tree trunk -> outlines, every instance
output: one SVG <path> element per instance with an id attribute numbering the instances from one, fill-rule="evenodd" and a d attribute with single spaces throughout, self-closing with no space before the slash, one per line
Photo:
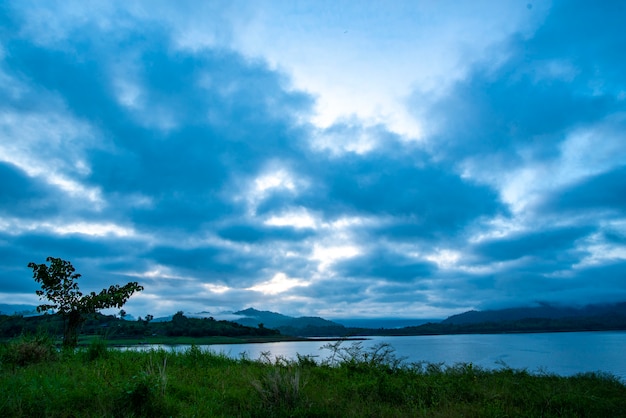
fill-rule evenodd
<path id="1" fill-rule="evenodd" d="M 82 316 L 79 310 L 71 310 L 67 315 L 67 319 L 65 325 L 63 346 L 67 348 L 74 348 L 77 346 L 78 332 L 79 327 L 82 322 Z"/>

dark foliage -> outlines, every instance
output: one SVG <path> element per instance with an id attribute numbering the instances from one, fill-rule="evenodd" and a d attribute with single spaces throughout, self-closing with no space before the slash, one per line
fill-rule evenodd
<path id="1" fill-rule="evenodd" d="M 79 329 L 85 320 L 85 315 L 95 313 L 102 309 L 117 307 L 121 308 L 134 293 L 142 291 L 143 287 L 136 282 L 130 282 L 123 286 L 113 285 L 97 294 L 93 292 L 85 295 L 80 291 L 77 281 L 82 275 L 75 273 L 75 269 L 69 261 L 53 257 L 47 257 L 46 261 L 50 265 L 44 264 L 29 263 L 28 267 L 32 269 L 34 280 L 41 285 L 41 290 L 37 290 L 36 294 L 42 299 L 49 301 L 37 307 L 38 312 L 46 312 L 53 309 L 63 318 L 64 330 L 63 344 L 67 347 L 76 347 Z"/>
<path id="2" fill-rule="evenodd" d="M 230 321 L 216 320 L 209 318 L 189 318 L 178 312 L 169 322 L 154 322 L 143 320 L 131 321 L 123 320 L 114 316 L 95 313 L 86 316 L 82 329 L 82 333 L 88 335 L 100 335 L 109 339 L 124 338 L 139 338 L 156 335 L 167 336 L 184 336 L 195 337 L 218 336 L 234 337 L 245 336 L 271 336 L 280 335 L 280 331 L 263 327 L 247 327 Z M 63 335 L 63 317 L 58 314 L 44 314 L 46 315 L 28 317 L 0 315 L 0 338 L 12 338 L 24 334 L 44 333 L 59 336 Z"/>

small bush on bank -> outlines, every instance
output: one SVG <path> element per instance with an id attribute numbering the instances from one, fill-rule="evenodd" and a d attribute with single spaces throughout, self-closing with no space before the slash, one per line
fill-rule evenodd
<path id="1" fill-rule="evenodd" d="M 345 340 L 340 340 L 325 345 L 321 348 L 331 351 L 329 357 L 322 362 L 322 364 L 332 366 L 337 365 L 351 369 L 357 369 L 361 368 L 366 369 L 396 370 L 403 367 L 404 358 L 400 358 L 395 355 L 395 351 L 391 345 L 387 343 L 380 343 L 368 349 L 364 349 L 360 341 L 345 345 Z"/>
<path id="2" fill-rule="evenodd" d="M 294 365 L 288 366 L 275 366 L 259 379 L 255 379 L 251 383 L 260 396 L 264 407 L 270 410 L 277 410 L 284 409 L 291 410 L 300 404 L 302 400 L 302 388 L 307 384 L 302 377 L 302 370 L 298 367 Z"/>
<path id="3" fill-rule="evenodd" d="M 151 368 L 140 372 L 134 376 L 122 386 L 122 391 L 118 402 L 123 412 L 129 412 L 134 416 L 147 416 L 151 417 L 164 416 L 168 416 L 165 399 L 165 393 L 167 380 L 165 372 L 165 365 L 157 371 Z"/>
<path id="4" fill-rule="evenodd" d="M 89 361 L 93 361 L 99 359 L 104 359 L 108 357 L 109 352 L 109 348 L 105 340 L 98 338 L 94 338 L 91 342 L 87 347 L 85 351 L 85 356 Z"/>
<path id="5" fill-rule="evenodd" d="M 19 366 L 24 366 L 37 363 L 55 360 L 58 356 L 58 351 L 53 342 L 52 338 L 44 334 L 38 334 L 36 335 L 24 335 L 8 343 L 2 353 L 2 361 L 7 364 Z"/>

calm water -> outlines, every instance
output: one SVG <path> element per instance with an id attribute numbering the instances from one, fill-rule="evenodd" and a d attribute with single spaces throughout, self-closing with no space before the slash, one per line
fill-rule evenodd
<path id="1" fill-rule="evenodd" d="M 503 364 L 516 369 L 525 369 L 531 372 L 540 372 L 553 373 L 566 376 L 584 372 L 599 371 L 608 372 L 626 381 L 626 357 L 624 353 L 626 346 L 626 332 L 577 332 L 572 333 L 473 335 L 418 336 L 398 337 L 370 337 L 361 343 L 364 348 L 371 347 L 382 342 L 389 343 L 395 350 L 396 357 L 405 357 L 407 363 L 423 361 L 451 365 L 458 363 L 471 363 L 486 368 L 500 368 Z M 296 359 L 296 354 L 317 356 L 317 361 L 329 357 L 331 351 L 319 349 L 327 342 L 307 341 L 305 342 L 287 342 L 256 344 L 220 345 L 207 345 L 200 348 L 223 353 L 234 358 L 239 358 L 244 354 L 253 360 L 259 358 L 263 352 L 270 352 L 272 356 L 281 356 L 292 359 Z M 170 347 L 177 350 L 185 349 L 190 346 Z M 343 344 L 352 344 L 350 340 Z"/>

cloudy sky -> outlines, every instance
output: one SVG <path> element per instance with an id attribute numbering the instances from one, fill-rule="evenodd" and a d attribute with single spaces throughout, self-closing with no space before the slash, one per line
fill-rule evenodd
<path id="1" fill-rule="evenodd" d="M 70 260 L 82 275 L 82 290 L 97 290 L 114 283 L 139 282 L 146 288 L 124 307 L 135 316 L 207 311 L 214 313 L 251 307 L 297 316 L 440 318 L 467 310 L 550 303 L 583 304 L 626 300 L 626 8 L 624 1 L 376 1 L 21 1 L 0 1 L 0 300 L 4 303 L 38 304 L 28 261 L 43 263 L 48 255 Z"/>

